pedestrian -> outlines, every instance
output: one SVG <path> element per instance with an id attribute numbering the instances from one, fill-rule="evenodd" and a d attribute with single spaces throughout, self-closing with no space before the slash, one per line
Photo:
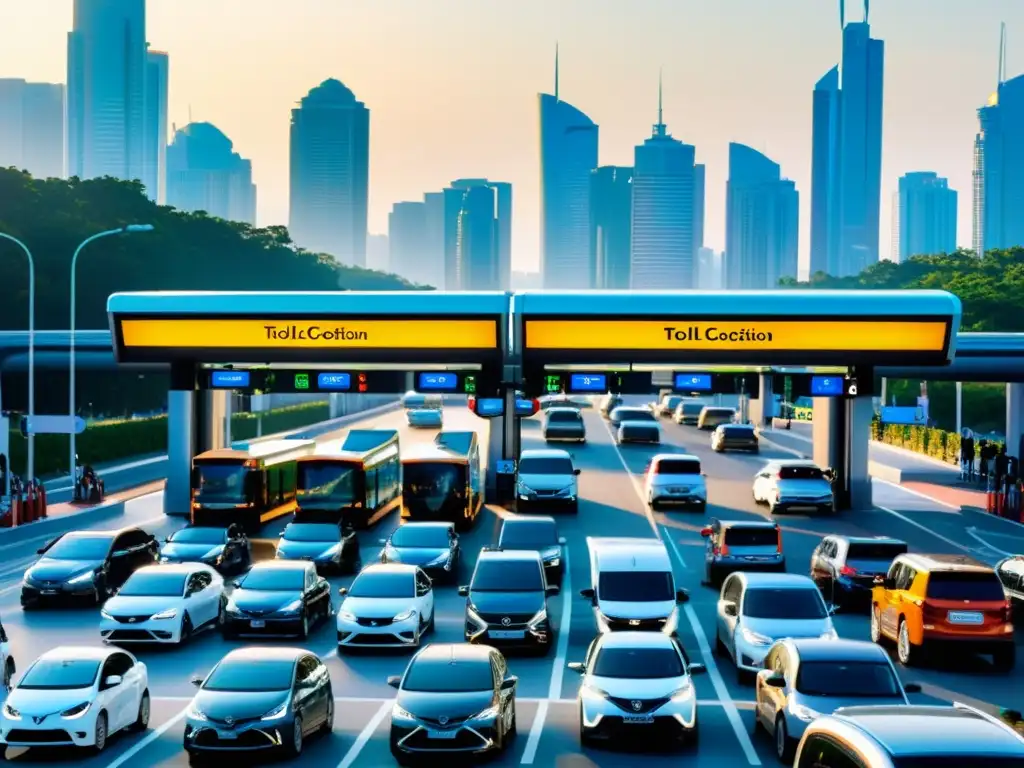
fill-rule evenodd
<path id="1" fill-rule="evenodd" d="M 1008 467 L 1008 461 L 1005 443 L 997 449 L 993 446 L 990 473 L 994 478 L 994 486 L 997 492 L 1004 492 L 1004 480 L 1006 476 Z"/>
<path id="2" fill-rule="evenodd" d="M 969 481 L 974 481 L 975 445 L 973 434 L 969 429 L 965 429 L 964 434 L 961 440 L 961 453 L 960 457 L 961 465 L 961 479 Z"/>
<path id="3" fill-rule="evenodd" d="M 986 439 L 980 439 L 977 444 L 978 466 L 978 477 L 982 484 L 986 484 L 988 477 L 988 443 Z"/>

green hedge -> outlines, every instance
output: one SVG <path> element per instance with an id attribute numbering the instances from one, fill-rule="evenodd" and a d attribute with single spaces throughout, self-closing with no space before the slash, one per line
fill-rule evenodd
<path id="1" fill-rule="evenodd" d="M 883 424 L 876 419 L 872 421 L 871 432 L 872 439 L 936 458 L 953 465 L 959 465 L 961 437 L 958 433 L 919 425 L 905 425 Z"/>
<path id="2" fill-rule="evenodd" d="M 76 447 L 82 464 L 100 465 L 124 459 L 165 452 L 167 448 L 167 430 L 166 415 L 152 418 L 91 423 L 82 434 L 78 435 Z M 262 435 L 270 435 L 300 428 L 327 420 L 330 414 L 329 404 L 318 402 L 280 408 L 262 414 Z M 67 475 L 69 436 L 44 434 L 36 436 L 36 473 L 40 478 L 60 473 Z M 232 416 L 232 440 L 252 439 L 257 436 L 258 414 L 239 413 Z M 25 472 L 27 440 L 18 431 L 11 431 L 10 436 L 11 467 L 16 475 Z"/>

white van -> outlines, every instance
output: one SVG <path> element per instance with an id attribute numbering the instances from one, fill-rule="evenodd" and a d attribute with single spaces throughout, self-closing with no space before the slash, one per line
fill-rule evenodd
<path id="1" fill-rule="evenodd" d="M 591 568 L 591 588 L 580 590 L 580 595 L 592 602 L 599 632 L 622 631 L 661 631 L 674 635 L 678 626 L 678 604 L 686 602 L 689 598 L 685 591 L 676 589 L 672 565 L 667 549 L 659 538 L 587 537 Z"/>

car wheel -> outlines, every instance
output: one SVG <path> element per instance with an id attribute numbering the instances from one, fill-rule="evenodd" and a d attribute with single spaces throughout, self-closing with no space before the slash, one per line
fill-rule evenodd
<path id="1" fill-rule="evenodd" d="M 696 507 L 697 511 L 702 514 L 705 513 L 706 509 L 707 502 L 706 501 L 702 502 L 699 502 Z"/>
<path id="2" fill-rule="evenodd" d="M 308 614 L 304 609 L 301 616 L 301 621 L 299 631 L 299 639 L 304 640 L 308 638 L 310 629 Z"/>
<path id="3" fill-rule="evenodd" d="M 139 705 L 136 720 L 130 729 L 135 732 L 144 732 L 148 727 L 150 718 L 151 706 L 151 699 L 148 689 L 143 692 Z"/>
<path id="4" fill-rule="evenodd" d="M 569 505 L 569 510 L 570 514 L 578 514 L 578 501 Z"/>
<path id="5" fill-rule="evenodd" d="M 182 617 L 179 638 L 179 643 L 182 644 L 186 643 L 191 637 L 193 630 L 192 622 L 187 612 Z"/>
<path id="6" fill-rule="evenodd" d="M 332 690 L 328 690 L 328 698 L 327 711 L 324 723 L 322 724 L 320 729 L 322 734 L 328 734 L 333 731 L 335 716 L 335 704 Z"/>
<path id="7" fill-rule="evenodd" d="M 303 724 L 301 716 L 296 715 L 293 722 L 292 732 L 286 743 L 283 747 L 287 756 L 293 758 L 298 756 L 302 753 L 304 744 Z"/>
<path id="8" fill-rule="evenodd" d="M 880 608 L 876 605 L 872 606 L 870 622 L 870 635 L 871 641 L 877 644 L 881 644 L 883 638 L 880 626 Z"/>
<path id="9" fill-rule="evenodd" d="M 432 607 L 429 621 L 427 625 L 427 630 L 433 632 L 435 628 L 436 607 Z"/>
<path id="10" fill-rule="evenodd" d="M 584 747 L 590 745 L 592 742 L 592 737 L 588 734 L 584 724 L 582 703 L 578 706 L 579 724 L 579 739 L 580 745 Z"/>
<path id="11" fill-rule="evenodd" d="M 789 736 L 784 716 L 780 714 L 776 719 L 775 728 L 775 749 L 778 760 L 782 763 L 788 765 L 792 763 L 794 750 L 794 745 L 792 740 Z"/>
<path id="12" fill-rule="evenodd" d="M 897 655 L 899 662 L 905 666 L 911 666 L 916 662 L 917 653 L 910 641 L 909 636 L 909 630 L 906 620 L 901 620 L 899 624 L 897 647 Z"/>
<path id="13" fill-rule="evenodd" d="M 513 701 L 512 708 L 512 715 L 511 722 L 509 728 L 508 735 L 512 737 L 516 736 L 518 732 L 517 728 L 517 724 L 516 709 Z"/>
<path id="14" fill-rule="evenodd" d="M 3 672 L 3 686 L 5 690 L 10 691 L 11 689 L 13 678 L 15 674 L 15 664 L 12 658 L 8 658 L 5 664 Z"/>
<path id="15" fill-rule="evenodd" d="M 714 650 L 714 654 L 721 657 L 725 657 L 728 656 L 728 650 L 717 631 L 716 629 L 716 634 Z"/>
<path id="16" fill-rule="evenodd" d="M 101 712 L 97 717 L 94 729 L 94 750 L 98 753 L 102 753 L 106 746 L 108 734 L 107 729 L 107 716 L 105 712 Z"/>

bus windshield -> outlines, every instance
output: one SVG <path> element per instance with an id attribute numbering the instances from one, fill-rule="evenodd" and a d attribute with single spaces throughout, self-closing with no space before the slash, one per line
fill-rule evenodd
<path id="1" fill-rule="evenodd" d="M 417 462 L 403 464 L 403 494 L 409 497 L 423 499 L 428 498 L 445 497 L 461 491 L 465 483 L 462 465 L 450 463 Z"/>
<path id="2" fill-rule="evenodd" d="M 197 498 L 201 501 L 239 503 L 246 501 L 245 477 L 248 471 L 239 461 L 229 462 L 204 462 L 195 464 L 196 481 L 195 488 Z"/>
<path id="3" fill-rule="evenodd" d="M 357 483 L 356 477 L 361 468 L 354 462 L 331 461 L 302 461 L 298 463 L 297 497 L 301 504 L 308 505 L 313 502 L 329 502 L 332 506 L 352 503 L 356 498 Z"/>

